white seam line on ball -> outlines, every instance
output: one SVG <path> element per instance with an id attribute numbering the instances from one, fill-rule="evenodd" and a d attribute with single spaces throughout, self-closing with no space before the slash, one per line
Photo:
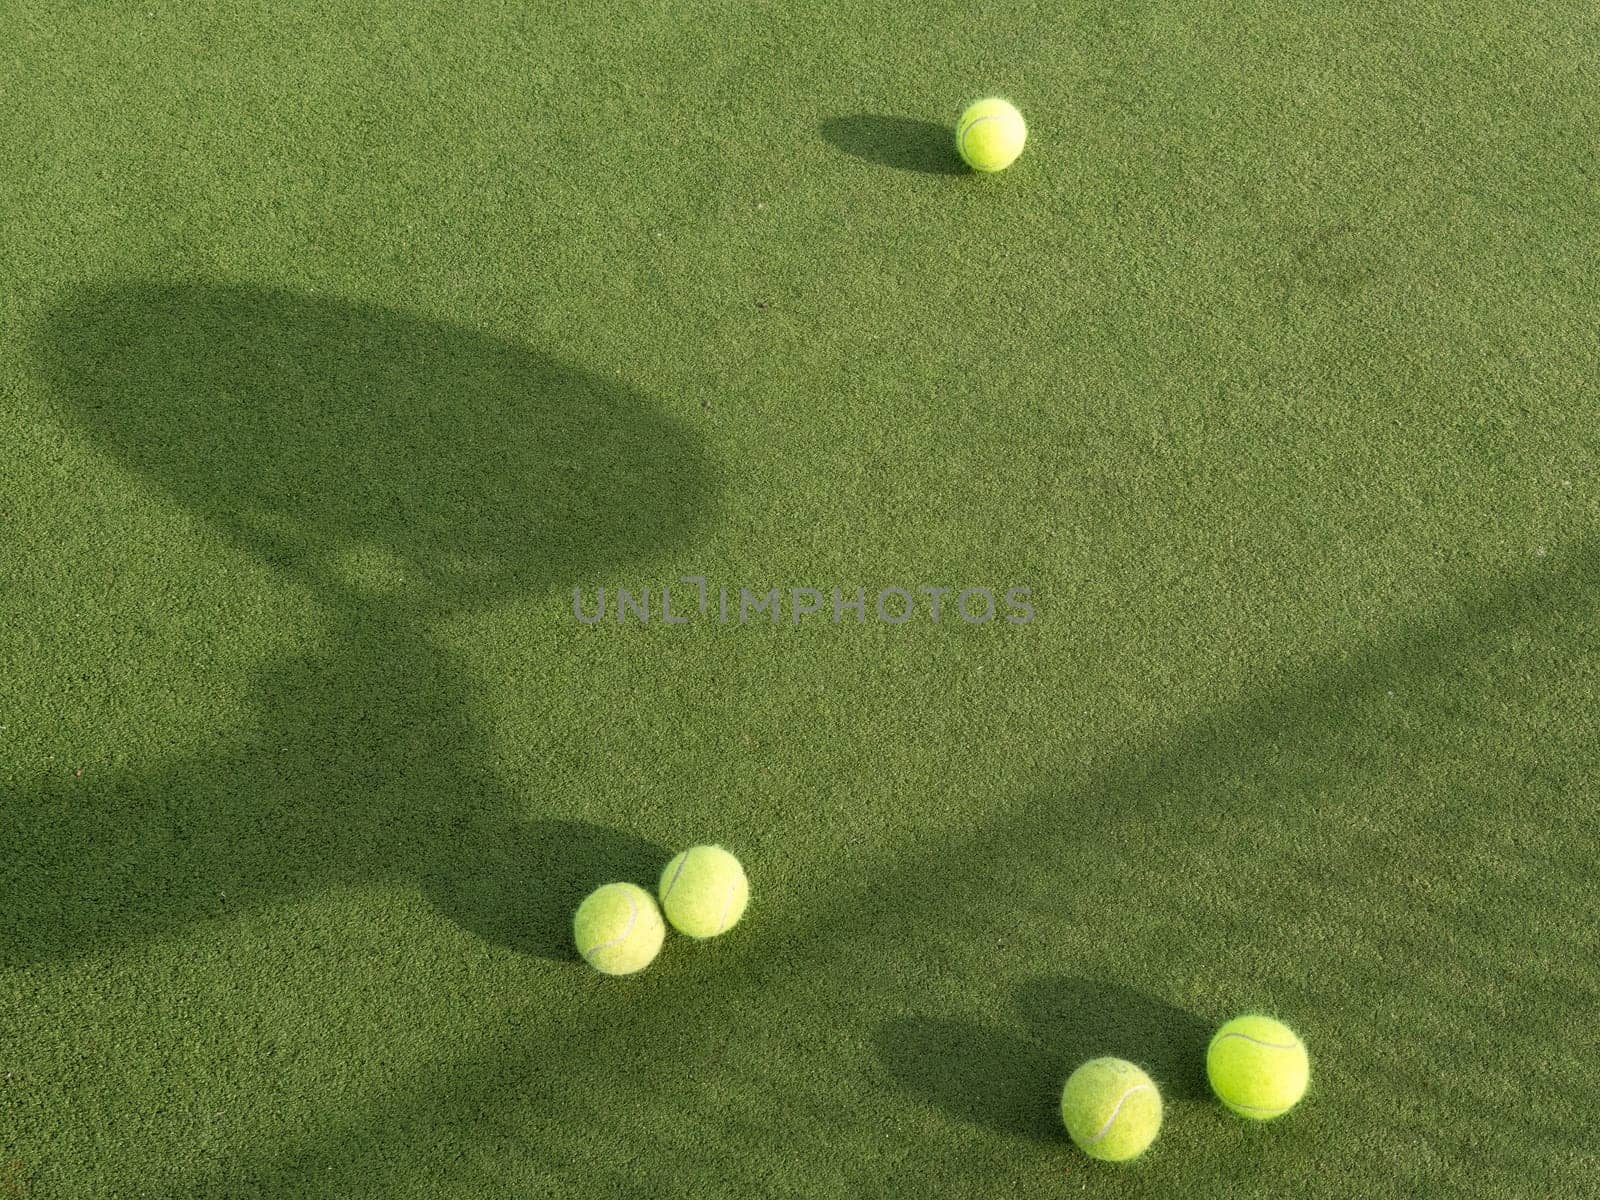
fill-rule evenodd
<path id="1" fill-rule="evenodd" d="M 680 856 L 675 870 L 661 893 L 661 898 L 664 903 L 687 865 L 689 857 L 689 851 Z"/>
<path id="2" fill-rule="evenodd" d="M 993 116 L 983 116 L 973 120 L 963 128 L 961 136 L 961 148 L 964 157 L 966 152 L 966 141 L 973 129 L 982 124 L 996 121 L 999 117 Z"/>
<path id="3" fill-rule="evenodd" d="M 1140 1091 L 1150 1090 L 1150 1085 L 1140 1084 L 1127 1089 L 1119 1098 L 1115 1107 L 1100 1130 L 1093 1137 L 1088 1139 L 1088 1144 L 1093 1144 L 1103 1139 L 1110 1131 L 1122 1107 L 1131 1096 Z"/>
<path id="4" fill-rule="evenodd" d="M 1233 1031 L 1220 1035 L 1213 1044 L 1214 1045 L 1230 1038 L 1240 1038 L 1258 1046 L 1283 1050 L 1293 1050 L 1297 1048 L 1295 1043 L 1282 1043 L 1265 1041 L 1240 1032 Z"/>
<path id="5" fill-rule="evenodd" d="M 1274 1115 L 1287 1111 L 1287 1106 L 1261 1106 L 1245 1104 L 1221 1097 L 1230 1105 L 1237 1109 L 1243 1109 L 1252 1112 Z"/>
<path id="6" fill-rule="evenodd" d="M 630 906 L 630 912 L 627 924 L 622 932 L 609 941 L 600 943 L 591 948 L 589 952 L 591 954 L 607 949 L 627 939 L 637 918 L 639 907 L 638 902 L 632 894 L 628 894 L 628 899 Z"/>

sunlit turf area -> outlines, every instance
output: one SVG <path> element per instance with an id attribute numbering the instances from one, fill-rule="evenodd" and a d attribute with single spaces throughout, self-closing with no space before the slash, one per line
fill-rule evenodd
<path id="1" fill-rule="evenodd" d="M 57 2 L 8 0 L 0 32 L 0 1197 L 36 1200 L 475 1200 L 482 1197 L 1596 1197 L 1600 914 L 1600 14 L 1588 3 L 817 3 Z M 736 853 L 750 884 L 742 921 L 703 941 L 672 930 L 645 970 L 608 977 L 574 948 L 573 911 L 601 883 L 656 884 L 674 854 L 704 842 Z M 1309 1048 L 1310 1091 L 1277 1120 L 1245 1120 L 1217 1101 L 1204 1067 L 1213 1031 L 1246 1012 L 1283 1020 Z M 1095 1162 L 1069 1140 L 1058 1105 L 1069 1073 L 1100 1055 L 1140 1065 L 1164 1101 L 1160 1135 L 1130 1163 Z M 1027 148 L 1006 171 L 976 175 L 954 153 L 957 114 L 998 94 L 1027 118 Z"/>

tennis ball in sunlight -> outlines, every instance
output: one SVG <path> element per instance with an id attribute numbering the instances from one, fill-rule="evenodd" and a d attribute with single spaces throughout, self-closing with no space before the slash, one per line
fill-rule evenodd
<path id="1" fill-rule="evenodd" d="M 1011 165 L 1022 152 L 1027 136 L 1026 125 L 1019 111 L 1006 100 L 992 97 L 973 102 L 962 114 L 956 127 L 956 146 L 961 158 L 972 168 L 981 172 L 997 172 Z"/>
<path id="2" fill-rule="evenodd" d="M 1209 1043 L 1206 1061 L 1207 1073 L 1212 1089 L 1222 1103 L 1236 1114 L 1256 1120 L 1270 1120 L 1290 1110 L 1306 1093 L 1310 1075 L 1307 1051 L 1298 1036 L 1283 1023 L 1262 1015 L 1245 1015 L 1225 1023 Z"/>
<path id="3" fill-rule="evenodd" d="M 660 951 L 665 935 L 665 928 L 654 898 L 643 888 L 629 883 L 611 883 L 599 887 L 582 902 L 574 915 L 574 938 L 579 953 L 596 970 L 609 975 L 632 974 L 649 965 Z"/>
<path id="4" fill-rule="evenodd" d="M 719 845 L 700 845 L 681 852 L 668 863 L 661 876 L 659 891 L 662 907 L 668 920 L 680 932 L 696 938 L 709 938 L 725 932 L 740 920 L 748 901 L 748 884 L 743 868 L 736 857 Z"/>
<path id="5" fill-rule="evenodd" d="M 1121 1058 L 1101 1057 L 1084 1063 L 1067 1079 L 1061 1097 L 1061 1113 L 1064 1124 L 1074 1143 L 1089 1156 L 1114 1163 L 1129 1160 L 1141 1155 L 1158 1134 L 1162 1118 L 1162 1100 L 1155 1082 L 1138 1066 Z"/>

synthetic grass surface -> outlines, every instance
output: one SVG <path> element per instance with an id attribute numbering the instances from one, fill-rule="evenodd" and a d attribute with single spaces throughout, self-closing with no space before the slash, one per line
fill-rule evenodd
<path id="1" fill-rule="evenodd" d="M 933 1196 L 1596 1195 L 1596 700 L 1600 693 L 1597 374 L 1600 24 L 1591 5 L 977 5 L 41 4 L 0 11 L 0 728 L 1 1194 L 28 1197 Z M 570 589 L 661 588 L 689 575 L 732 588 L 1032 587 L 1035 622 L 847 624 L 584 626 Z M 735 848 L 753 880 L 745 922 L 717 943 L 674 938 L 645 975 L 608 981 L 571 959 L 567 920 L 586 888 L 614 877 L 647 883 L 677 848 L 705 839 Z M 1312 1050 L 1313 1093 L 1291 1117 L 1249 1128 L 1208 1099 L 1197 1069 L 1210 1028 L 1251 1006 L 1288 1019 Z M 1103 1052 L 1143 1062 L 1170 1101 L 1164 1135 L 1134 1167 L 1092 1165 L 1068 1145 L 1053 1109 L 1070 1067 Z M 947 129 L 966 99 L 1007 93 L 1031 123 L 1023 160 L 994 180 L 956 171 Z"/>

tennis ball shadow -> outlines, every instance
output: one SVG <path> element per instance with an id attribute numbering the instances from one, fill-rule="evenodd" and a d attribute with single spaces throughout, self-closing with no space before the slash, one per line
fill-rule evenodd
<path id="1" fill-rule="evenodd" d="M 712 467 L 697 436 L 636 391 L 505 339 L 401 312 L 272 290 L 192 284 L 109 287 L 80 293 L 49 314 L 37 347 L 65 424 L 157 495 L 223 532 L 234 545 L 312 592 L 328 630 L 313 654 L 268 664 L 250 680 L 210 685 L 245 692 L 254 723 L 210 752 L 81 780 L 50 780 L 7 799 L 7 822 L 23 850 L 1 866 L 0 960 L 59 958 L 187 927 L 215 916 L 337 886 L 399 880 L 421 889 L 440 913 L 476 935 L 525 951 L 565 958 L 565 921 L 584 883 L 659 871 L 665 851 L 582 822 L 581 807 L 555 791 L 513 794 L 492 769 L 496 756 L 471 682 L 435 630 L 442 618 L 589 580 L 683 541 L 708 518 L 715 493 Z M 195 580 L 178 605 L 204 625 L 209 593 L 239 586 L 221 578 Z M 201 712 L 208 694 L 185 699 Z"/>
<path id="2" fill-rule="evenodd" d="M 938 175 L 958 175 L 968 173 L 955 151 L 953 127 L 919 119 L 869 114 L 858 114 L 825 120 L 820 127 L 824 139 L 836 148 L 865 161 L 899 170 Z"/>
<path id="3" fill-rule="evenodd" d="M 472 851 L 484 855 L 473 870 L 469 865 L 443 873 L 436 888 L 448 891 L 440 905 L 455 914 L 462 926 L 492 942 L 550 959 L 578 961 L 572 937 L 572 917 L 581 900 L 597 887 L 609 882 L 635 882 L 653 894 L 662 869 L 673 853 L 655 843 L 584 821 L 540 820 L 525 824 L 507 823 L 500 836 L 478 840 Z"/>
<path id="4" fill-rule="evenodd" d="M 1010 1136 L 1046 1141 L 1062 1136 L 1057 1106 L 1062 1077 L 1057 1072 L 1058 1055 L 1032 1039 L 964 1020 L 905 1018 L 886 1023 L 875 1034 L 875 1048 L 879 1061 L 897 1083 L 958 1120 Z"/>
<path id="5" fill-rule="evenodd" d="M 1067 977 L 1048 977 L 1031 981 L 1018 988 L 1017 1005 L 1025 1030 L 1017 1034 L 966 1021 L 942 1019 L 901 1019 L 880 1027 L 875 1042 L 878 1057 L 893 1079 L 957 1119 L 1011 1136 L 1045 1141 L 1063 1136 L 1059 1115 L 1060 1090 L 1070 1072 L 1089 1058 L 1111 1055 L 1139 1063 L 1155 1078 L 1167 1100 L 1203 1099 L 1208 1093 L 1202 1062 L 1211 1027 L 1196 1016 L 1117 984 Z"/>
<path id="6" fill-rule="evenodd" d="M 1072 977 L 1044 977 L 1028 982 L 1018 989 L 1018 1007 L 1036 1042 L 1050 1047 L 1056 1056 L 1057 1090 L 1070 1072 L 1087 1059 L 1104 1056 L 1122 1057 L 1143 1067 L 1159 1085 L 1166 1100 L 1203 1100 L 1210 1094 L 1203 1067 L 1205 1052 L 1213 1027 L 1200 1017 L 1120 984 Z"/>

